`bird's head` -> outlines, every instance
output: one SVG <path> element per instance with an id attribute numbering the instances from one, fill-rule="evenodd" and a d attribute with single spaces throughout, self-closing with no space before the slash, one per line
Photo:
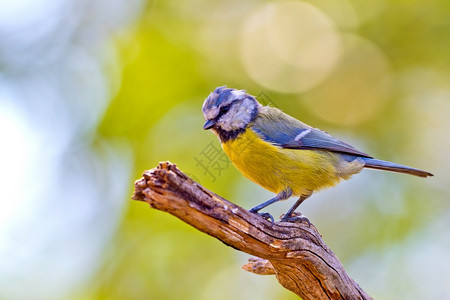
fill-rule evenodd
<path id="1" fill-rule="evenodd" d="M 202 110 L 206 121 L 203 127 L 204 130 L 211 129 L 221 136 L 235 135 L 245 130 L 248 124 L 256 118 L 260 105 L 253 96 L 249 95 L 243 90 L 239 90 L 228 88 L 225 86 L 217 88 L 205 99 Z"/>

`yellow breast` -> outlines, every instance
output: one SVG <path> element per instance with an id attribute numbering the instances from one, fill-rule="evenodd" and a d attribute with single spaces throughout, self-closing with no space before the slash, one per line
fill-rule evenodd
<path id="1" fill-rule="evenodd" d="M 294 195 L 306 194 L 318 189 L 335 185 L 340 180 L 335 167 L 340 164 L 338 155 L 334 153 L 325 151 L 285 149 L 276 146 L 263 140 L 251 129 L 248 129 L 234 140 L 230 140 L 222 144 L 222 148 L 234 165 L 248 178 L 275 193 L 279 193 L 287 188 L 291 188 Z"/>

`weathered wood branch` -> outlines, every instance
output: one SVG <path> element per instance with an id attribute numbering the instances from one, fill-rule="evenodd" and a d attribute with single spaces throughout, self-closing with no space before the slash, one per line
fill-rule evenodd
<path id="1" fill-rule="evenodd" d="M 201 231 L 213 236 L 229 246 L 257 257 L 250 259 L 248 264 L 242 266 L 245 270 L 258 274 L 275 274 L 280 284 L 304 299 L 371 299 L 345 271 L 342 264 L 331 250 L 324 242 L 320 234 L 314 226 L 306 223 L 271 222 L 232 203 L 211 192 L 192 180 L 179 170 L 175 165 L 168 162 L 158 164 L 157 168 L 144 172 L 143 177 L 135 182 L 135 192 L 132 199 L 148 202 L 150 206 L 159 210 L 168 212 Z"/>

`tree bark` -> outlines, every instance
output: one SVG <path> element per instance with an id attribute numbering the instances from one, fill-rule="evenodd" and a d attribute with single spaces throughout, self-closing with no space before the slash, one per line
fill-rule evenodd
<path id="1" fill-rule="evenodd" d="M 167 212 L 205 233 L 236 249 L 257 257 L 250 259 L 248 264 L 244 265 L 242 269 L 258 274 L 274 274 L 282 286 L 304 299 L 372 299 L 345 271 L 342 264 L 331 250 L 324 242 L 314 225 L 303 222 L 299 223 L 279 222 L 273 223 L 230 202 L 211 192 L 189 178 L 174 165 L 169 162 L 163 162 L 153 169 L 144 172 L 143 177 L 135 182 L 135 192 L 132 199 L 148 202 L 152 208 Z"/>

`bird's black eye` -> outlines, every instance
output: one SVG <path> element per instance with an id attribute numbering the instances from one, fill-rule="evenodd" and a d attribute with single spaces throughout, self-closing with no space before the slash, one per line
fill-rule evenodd
<path id="1" fill-rule="evenodd" d="M 222 115 L 228 112 L 230 108 L 230 105 L 226 105 L 228 106 L 224 106 L 220 108 L 219 116 L 220 115 Z"/>

